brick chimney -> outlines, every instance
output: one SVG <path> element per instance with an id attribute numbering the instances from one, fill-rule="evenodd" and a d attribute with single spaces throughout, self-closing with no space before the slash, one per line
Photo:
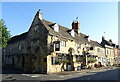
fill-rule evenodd
<path id="1" fill-rule="evenodd" d="M 75 32 L 80 33 L 80 24 L 78 20 L 77 19 L 79 18 L 76 18 L 76 20 L 72 22 L 72 30 L 73 28 Z"/>

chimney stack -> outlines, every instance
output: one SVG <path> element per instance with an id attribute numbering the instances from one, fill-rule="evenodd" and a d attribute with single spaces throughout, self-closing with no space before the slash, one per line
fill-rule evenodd
<path id="1" fill-rule="evenodd" d="M 37 13 L 37 14 L 40 19 L 41 21 L 42 19 L 42 13 L 40 9 L 39 9 Z"/>
<path id="2" fill-rule="evenodd" d="M 77 21 L 78 17 L 77 17 L 75 21 L 72 22 L 72 30 L 73 28 L 75 32 L 80 33 L 80 24 L 78 20 Z"/>
<path id="3" fill-rule="evenodd" d="M 102 36 L 102 41 L 105 40 L 104 36 Z"/>

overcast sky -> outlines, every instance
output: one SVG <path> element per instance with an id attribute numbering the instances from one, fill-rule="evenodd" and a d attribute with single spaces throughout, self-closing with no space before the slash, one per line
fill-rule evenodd
<path id="1" fill-rule="evenodd" d="M 80 32 L 90 36 L 90 39 L 100 42 L 101 42 L 101 37 L 104 36 L 107 40 L 112 39 L 113 42 L 118 44 L 118 3 L 116 2 L 20 2 L 15 3 L 13 2 L 9 2 L 11 3 L 5 2 L 2 5 L 2 17 L 5 21 L 5 23 L 10 31 L 11 31 L 12 36 L 21 34 L 22 33 L 28 31 L 35 15 L 37 11 L 37 10 L 41 9 L 43 15 L 43 19 L 54 22 L 66 27 L 71 28 L 72 28 L 71 25 L 72 21 L 76 19 L 77 16 L 80 23 Z M 105 35 L 104 33 L 105 31 Z"/>

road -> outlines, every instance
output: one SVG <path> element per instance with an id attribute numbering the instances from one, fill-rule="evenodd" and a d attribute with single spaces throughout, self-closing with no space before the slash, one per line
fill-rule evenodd
<path id="1" fill-rule="evenodd" d="M 118 68 L 114 67 L 105 67 L 103 68 L 91 69 L 87 70 L 89 69 L 78 71 L 74 71 L 64 72 L 53 74 L 48 74 L 50 75 L 45 74 L 2 74 L 3 82 L 5 81 L 3 80 L 13 80 L 11 81 L 22 80 L 27 81 L 27 80 L 31 81 L 35 80 L 33 81 L 39 81 L 37 82 L 42 81 L 46 81 L 53 80 L 51 81 L 55 80 L 53 81 L 58 80 L 65 80 L 63 81 L 70 80 L 118 80 L 120 77 L 120 68 L 116 67 Z M 10 73 L 10 71 L 8 72 Z"/>

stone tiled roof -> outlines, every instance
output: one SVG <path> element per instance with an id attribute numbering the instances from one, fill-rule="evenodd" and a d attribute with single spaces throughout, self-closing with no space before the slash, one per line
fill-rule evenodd
<path id="1" fill-rule="evenodd" d="M 102 47 L 103 48 L 103 46 L 102 46 L 96 41 L 90 40 L 90 43 L 95 46 Z"/>
<path id="2" fill-rule="evenodd" d="M 73 30 L 68 28 L 67 28 L 58 24 L 59 28 L 59 32 L 54 31 L 51 27 L 51 25 L 57 24 L 52 22 L 51 22 L 44 19 L 43 18 L 42 22 L 45 26 L 49 32 L 50 35 L 58 36 L 58 37 L 66 39 L 74 40 L 76 42 L 81 44 L 82 43 L 89 43 L 87 44 L 91 43 L 86 39 L 85 38 L 86 35 L 82 33 L 78 34 L 75 32 L 75 37 L 72 37 L 69 32 L 69 31 Z M 11 40 L 8 41 L 8 44 L 16 42 L 22 40 L 26 39 L 27 37 L 28 32 L 27 32 L 23 33 L 23 34 L 12 37 Z"/>
<path id="3" fill-rule="evenodd" d="M 78 34 L 75 32 L 75 37 L 73 37 L 69 34 L 69 30 L 70 31 L 72 30 L 68 28 L 60 25 L 58 23 L 59 28 L 59 32 L 54 31 L 50 26 L 54 24 L 55 24 L 55 23 L 48 21 L 44 19 L 42 21 L 45 26 L 46 26 L 47 29 L 47 31 L 48 29 L 50 34 L 55 36 L 62 37 L 64 38 L 73 40 L 79 43 L 89 43 L 87 39 L 84 38 L 86 35 L 82 33 Z"/>
<path id="4" fill-rule="evenodd" d="M 27 32 L 23 33 L 23 34 L 12 37 L 7 43 L 9 44 L 12 43 L 22 40 L 26 39 L 27 37 L 28 32 Z"/>

